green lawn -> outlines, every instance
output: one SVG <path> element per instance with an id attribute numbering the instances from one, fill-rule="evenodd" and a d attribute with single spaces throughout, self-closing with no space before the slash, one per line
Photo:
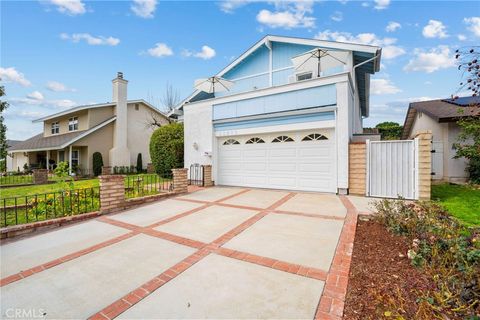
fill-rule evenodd
<path id="1" fill-rule="evenodd" d="M 480 189 L 476 189 L 470 186 L 447 184 L 432 185 L 432 200 L 438 200 L 445 208 L 450 213 L 461 221 L 470 226 L 480 226 Z"/>

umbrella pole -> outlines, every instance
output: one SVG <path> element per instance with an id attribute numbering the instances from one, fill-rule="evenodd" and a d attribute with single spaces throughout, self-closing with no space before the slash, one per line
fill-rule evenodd
<path id="1" fill-rule="evenodd" d="M 317 72 L 318 72 L 317 76 L 319 79 L 321 70 L 320 66 L 321 64 L 320 58 L 321 59 L 319 55 L 318 60 Z"/>

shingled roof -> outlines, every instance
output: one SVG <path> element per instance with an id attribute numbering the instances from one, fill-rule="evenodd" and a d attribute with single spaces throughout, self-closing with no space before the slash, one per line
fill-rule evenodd
<path id="1" fill-rule="evenodd" d="M 409 136 L 417 112 L 422 112 L 438 122 L 453 122 L 465 116 L 480 116 L 480 99 L 477 97 L 465 97 L 454 100 L 450 99 L 441 99 L 417 102 L 410 103 L 405 120 L 403 129 L 402 138 L 405 139 Z"/>
<path id="2" fill-rule="evenodd" d="M 78 131 L 44 137 L 43 133 L 36 135 L 31 138 L 24 141 L 18 143 L 8 149 L 8 151 L 12 152 L 19 151 L 38 151 L 60 149 L 64 148 L 74 142 L 82 138 L 95 131 L 112 122 L 117 118 L 114 116 L 87 130 Z"/>

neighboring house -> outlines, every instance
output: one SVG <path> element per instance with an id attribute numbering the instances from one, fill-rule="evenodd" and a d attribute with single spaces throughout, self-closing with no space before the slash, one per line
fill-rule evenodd
<path id="1" fill-rule="evenodd" d="M 9 154 L 7 154 L 6 161 L 6 171 L 8 172 L 20 170 L 23 170 L 23 168 L 18 168 L 13 166 L 13 157 Z M 23 142 L 20 140 L 11 140 L 7 139 L 6 141 L 7 145 L 7 150 L 20 142 Z"/>
<path id="2" fill-rule="evenodd" d="M 432 130 L 432 179 L 437 180 L 443 180 L 453 182 L 466 182 L 468 175 L 465 170 L 468 162 L 465 158 L 453 159 L 456 153 L 452 146 L 453 143 L 458 142 L 458 136 L 460 129 L 456 122 L 462 117 L 470 115 L 480 115 L 480 109 L 478 105 L 480 101 L 478 97 L 465 97 L 454 100 L 448 99 L 442 99 L 410 103 L 405 120 L 402 138 L 405 139 L 412 138 L 416 131 Z M 471 104 L 477 104 L 476 108 Z"/>
<path id="3" fill-rule="evenodd" d="M 362 119 L 369 116 L 369 97 L 370 75 L 379 71 L 380 65 L 381 48 L 365 45 L 267 35 L 216 75 L 232 81 L 234 85 L 230 91 L 213 94 L 195 91 L 177 107 L 176 114 L 182 114 L 185 128 L 185 164 L 186 168 L 195 163 L 212 164 L 214 181 L 218 185 L 226 185 L 346 193 L 349 187 L 349 144 L 356 134 L 363 134 Z M 318 48 L 337 51 L 343 55 L 345 64 L 341 68 L 324 69 L 318 77 L 316 64 L 308 63 L 312 69 L 295 69 L 291 58 Z"/>
<path id="4" fill-rule="evenodd" d="M 91 172 L 93 153 L 98 151 L 102 154 L 104 165 L 117 166 L 127 166 L 136 165 L 137 154 L 141 153 L 144 167 L 150 160 L 149 147 L 150 137 L 154 129 L 149 125 L 153 116 L 160 122 L 165 124 L 169 123 L 168 117 L 144 100 L 127 100 L 127 80 L 123 79 L 123 74 L 119 72 L 116 78 L 112 80 L 113 88 L 112 102 L 90 105 L 79 106 L 32 121 L 35 122 L 43 122 L 44 132 L 15 145 L 8 150 L 12 157 L 12 167 L 22 169 L 25 163 L 34 168 L 46 168 L 47 162 L 51 170 L 57 162 L 66 161 L 71 164 L 70 168 L 78 168 L 83 171 Z"/>

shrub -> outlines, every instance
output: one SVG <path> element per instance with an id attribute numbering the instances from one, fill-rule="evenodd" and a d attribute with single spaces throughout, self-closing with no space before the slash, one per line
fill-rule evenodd
<path id="1" fill-rule="evenodd" d="M 172 168 L 182 168 L 184 165 L 184 147 L 183 124 L 179 123 L 173 123 L 161 127 L 153 132 L 150 142 L 150 154 L 152 159 L 152 163 L 157 173 L 163 176 L 169 176 Z"/>
<path id="2" fill-rule="evenodd" d="M 93 170 L 94 176 L 96 176 L 100 175 L 102 170 L 103 162 L 102 154 L 99 152 L 94 152 L 93 155 Z"/>
<path id="3" fill-rule="evenodd" d="M 376 203 L 376 210 L 375 219 L 386 226 L 391 232 L 408 237 L 412 242 L 407 254 L 413 265 L 422 268 L 429 277 L 435 282 L 437 289 L 418 293 L 421 307 L 432 312 L 439 318 L 464 318 L 473 316 L 480 311 L 480 228 L 468 228 L 460 224 L 456 219 L 451 217 L 442 207 L 434 202 L 408 203 L 400 200 L 383 200 Z"/>
<path id="4" fill-rule="evenodd" d="M 142 154 L 140 153 L 138 153 L 137 158 L 136 169 L 137 173 L 141 173 L 143 170 Z"/>

